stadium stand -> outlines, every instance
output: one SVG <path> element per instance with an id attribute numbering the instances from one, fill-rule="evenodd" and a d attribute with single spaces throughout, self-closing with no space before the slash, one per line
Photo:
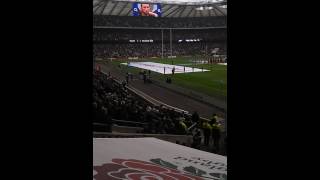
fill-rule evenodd
<path id="1" fill-rule="evenodd" d="M 110 57 L 116 58 L 139 57 L 143 58 L 144 57 L 161 57 L 161 44 L 154 44 L 156 43 L 150 44 L 116 44 L 107 43 L 103 44 L 96 44 L 93 46 L 93 50 L 95 57 L 106 58 L 112 58 Z M 173 54 L 177 56 L 194 55 L 198 55 L 203 54 L 206 50 L 206 45 L 208 49 L 207 52 L 209 53 L 211 49 L 215 49 L 213 48 L 218 46 L 214 43 L 212 44 L 202 43 L 198 43 L 191 43 L 173 44 Z M 164 54 L 169 56 L 170 52 L 169 45 L 165 44 L 164 50 Z M 225 53 L 225 51 L 222 46 L 221 51 Z"/>
<path id="2" fill-rule="evenodd" d="M 129 42 L 129 40 L 147 40 L 151 39 L 155 42 L 161 42 L 161 30 L 157 29 L 129 29 L 109 28 L 105 29 L 101 28 L 95 28 L 94 31 L 93 38 L 94 42 L 101 42 L 106 41 L 111 42 Z M 178 42 L 178 40 L 191 39 L 199 39 L 202 41 L 221 41 L 226 39 L 226 29 L 216 28 L 217 29 L 212 28 L 208 29 L 192 29 L 194 30 L 186 29 L 178 29 L 172 30 L 172 38 L 173 42 Z M 164 41 L 169 43 L 169 30 L 164 30 Z"/>
<path id="3" fill-rule="evenodd" d="M 93 40 L 94 42 L 93 51 L 96 57 L 107 58 L 112 57 L 116 58 L 123 57 L 154 57 L 152 56 L 160 57 L 162 49 L 160 30 L 140 29 L 116 29 L 94 29 Z M 173 31 L 172 36 L 173 42 L 172 47 L 173 51 L 173 55 L 180 56 L 186 55 L 209 54 L 214 48 L 219 48 L 221 54 L 226 54 L 226 29 L 212 29 L 190 30 L 179 29 Z M 168 31 L 165 31 L 164 36 L 164 52 L 166 55 L 170 54 L 169 35 Z M 152 40 L 152 43 L 145 43 L 137 42 L 140 40 Z M 130 40 L 134 40 L 134 43 L 131 43 Z M 186 42 L 190 40 L 193 42 Z"/>
<path id="4" fill-rule="evenodd" d="M 188 56 L 227 55 L 227 45 L 226 41 L 227 37 L 227 24 L 226 9 L 220 8 L 217 4 L 212 10 L 200 11 L 195 10 L 197 5 L 193 6 L 162 4 L 163 15 L 159 18 L 147 17 L 132 17 L 132 4 L 128 2 L 113 1 L 105 0 L 94 0 L 93 17 L 93 54 L 94 64 L 98 59 L 103 63 L 111 62 L 102 60 L 113 58 L 127 61 L 134 57 L 144 59 L 165 56 Z M 93 130 L 94 138 L 132 138 L 153 137 L 174 143 L 181 144 L 198 149 L 213 152 L 208 146 L 204 148 L 202 142 L 204 139 L 203 123 L 208 124 L 209 120 L 193 115 L 180 112 L 172 108 L 154 105 L 140 95 L 132 92 L 125 82 L 120 82 L 114 77 L 105 74 L 99 70 L 94 70 L 93 75 L 93 100 L 92 104 L 93 112 Z M 215 151 L 214 153 L 227 154 L 225 149 L 220 152 Z M 226 134 L 220 138 L 226 140 Z M 176 7 L 178 13 L 174 13 Z M 211 138 L 208 134 L 206 139 Z M 219 51 L 213 53 L 217 48 Z M 111 63 L 106 65 L 111 66 Z"/>
<path id="5" fill-rule="evenodd" d="M 95 26 L 119 27 L 137 27 L 160 28 L 189 28 L 212 27 L 225 27 L 226 25 L 226 17 L 202 17 L 180 18 L 157 18 L 157 19 L 150 17 L 132 17 L 114 16 L 100 15 L 96 15 L 92 18 Z"/>
<path id="6" fill-rule="evenodd" d="M 107 125 L 106 131 L 111 132 L 111 127 L 114 122 L 113 119 L 137 122 L 141 123 L 144 127 L 140 133 L 162 134 L 187 134 L 188 130 L 187 129 L 193 124 L 190 117 L 170 109 L 168 109 L 162 106 L 157 107 L 157 106 L 152 107 L 137 97 L 130 93 L 128 91 L 124 84 L 118 84 L 110 77 L 98 71 L 94 71 L 93 92 L 93 101 L 94 123 L 101 123 Z M 132 129 L 129 128 L 131 133 Z"/>

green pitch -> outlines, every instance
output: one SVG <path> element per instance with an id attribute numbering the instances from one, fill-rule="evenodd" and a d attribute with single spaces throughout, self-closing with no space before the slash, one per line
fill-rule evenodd
<path id="1" fill-rule="evenodd" d="M 151 58 L 139 60 L 137 61 L 145 61 L 161 63 L 166 64 L 172 64 L 183 65 L 191 67 L 203 68 L 211 71 L 203 72 L 185 73 L 170 75 L 165 75 L 154 72 L 152 72 L 152 78 L 156 78 L 159 80 L 165 81 L 166 76 L 170 76 L 172 78 L 172 82 L 176 85 L 209 95 L 209 96 L 226 99 L 227 95 L 227 65 L 222 65 L 212 64 L 214 65 L 206 64 L 197 64 L 193 61 L 201 59 L 197 58 L 184 58 L 180 57 L 180 58 L 169 59 L 167 58 L 163 59 L 157 58 L 159 59 L 153 59 Z M 136 73 L 140 72 L 140 68 L 130 67 L 128 72 Z M 118 65 L 119 63 L 128 62 L 128 60 L 122 61 L 115 60 L 112 64 Z"/>

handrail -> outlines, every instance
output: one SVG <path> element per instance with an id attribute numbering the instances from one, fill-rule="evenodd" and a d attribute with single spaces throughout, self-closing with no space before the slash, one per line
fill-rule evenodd
<path id="1" fill-rule="evenodd" d="M 195 123 L 188 128 L 189 133 L 191 129 L 192 130 L 198 123 L 197 122 Z"/>
<path id="2" fill-rule="evenodd" d="M 134 124 L 147 125 L 147 123 L 145 123 L 130 121 L 120 120 L 112 119 L 113 122 L 117 122 L 130 123 Z"/>
<path id="3" fill-rule="evenodd" d="M 136 133 L 120 133 L 116 132 L 118 133 L 104 132 L 98 132 L 94 131 L 93 134 L 94 135 L 103 135 L 118 136 L 116 135 L 125 136 L 135 136 L 146 137 L 163 136 L 181 137 L 193 137 L 190 135 L 184 135 L 168 134 L 152 134 Z"/>
<path id="4" fill-rule="evenodd" d="M 105 126 L 109 126 L 106 124 L 93 122 L 93 125 Z"/>

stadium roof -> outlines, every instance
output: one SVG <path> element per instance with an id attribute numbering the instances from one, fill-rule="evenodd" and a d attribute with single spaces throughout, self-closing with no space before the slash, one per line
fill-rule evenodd
<path id="1" fill-rule="evenodd" d="M 93 0 L 93 11 L 94 15 L 106 15 L 127 16 L 131 16 L 132 12 L 132 3 L 136 2 L 161 3 L 162 13 L 162 17 L 202 17 L 223 16 L 227 16 L 227 0 Z"/>

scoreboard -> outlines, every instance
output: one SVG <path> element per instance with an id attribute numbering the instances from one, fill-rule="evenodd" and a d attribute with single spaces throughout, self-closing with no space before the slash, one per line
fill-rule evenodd
<path id="1" fill-rule="evenodd" d="M 145 3 L 133 3 L 132 9 L 133 15 L 134 16 L 146 16 L 157 17 L 161 17 L 161 5 L 159 3 L 155 4 Z"/>

